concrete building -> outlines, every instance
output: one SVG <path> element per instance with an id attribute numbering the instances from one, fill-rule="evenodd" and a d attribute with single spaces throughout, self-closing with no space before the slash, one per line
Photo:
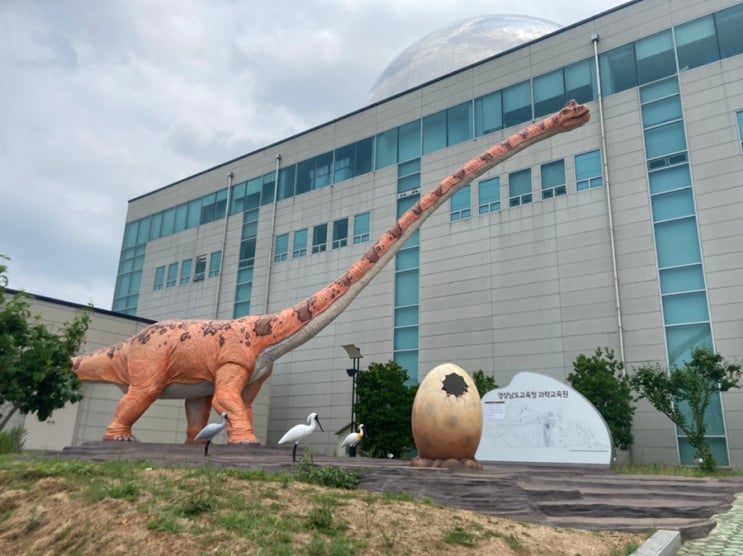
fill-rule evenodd
<path id="1" fill-rule="evenodd" d="M 327 432 L 314 434 L 309 445 L 321 454 L 335 452 L 338 431 L 350 422 L 352 384 L 345 371 L 351 364 L 342 346 L 355 343 L 363 354 L 362 369 L 370 362 L 398 361 L 416 382 L 441 362 L 454 362 L 471 372 L 482 368 L 503 387 L 520 371 L 534 371 L 565 381 L 577 356 L 607 345 L 630 369 L 649 362 L 669 366 L 683 364 L 693 347 L 705 342 L 731 362 L 743 359 L 743 96 L 743 4 L 732 0 L 637 0 L 363 107 L 348 115 L 204 171 L 130 201 L 112 310 L 142 318 L 233 318 L 276 311 L 304 299 L 340 276 L 420 196 L 471 158 L 535 120 L 554 113 L 572 98 L 590 105 L 593 120 L 579 130 L 542 142 L 490 171 L 443 206 L 345 312 L 315 338 L 278 361 L 256 407 L 256 431 L 263 442 L 274 443 L 290 427 L 317 410 Z M 671 422 L 643 402 L 635 418 L 633 463 L 691 463 L 692 451 Z M 738 390 L 716 398 L 710 411 L 708 434 L 719 464 L 743 467 L 743 395 Z M 156 438 L 184 428 L 183 408 L 172 406 L 152 433 Z M 103 414 L 113 415 L 111 395 L 95 399 Z M 78 433 L 76 440 L 101 438 L 92 431 Z"/>

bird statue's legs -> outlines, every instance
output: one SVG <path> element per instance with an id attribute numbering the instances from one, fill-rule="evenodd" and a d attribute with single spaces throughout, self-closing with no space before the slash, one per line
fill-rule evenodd
<path id="1" fill-rule="evenodd" d="M 296 455 L 298 443 L 295 443 L 293 448 L 292 457 L 293 462 L 296 462 Z"/>
<path id="2" fill-rule="evenodd" d="M 210 440 L 207 439 L 205 443 L 205 448 L 204 457 L 207 457 L 208 455 L 208 449 L 210 444 Z"/>

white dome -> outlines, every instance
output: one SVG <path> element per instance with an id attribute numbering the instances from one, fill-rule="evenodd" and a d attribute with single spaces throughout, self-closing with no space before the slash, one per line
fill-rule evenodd
<path id="1" fill-rule="evenodd" d="M 376 102 L 417 86 L 559 29 L 561 25 L 543 19 L 518 15 L 490 15 L 469 18 L 436 31 L 414 43 L 395 58 L 376 80 L 367 97 L 367 103 Z"/>

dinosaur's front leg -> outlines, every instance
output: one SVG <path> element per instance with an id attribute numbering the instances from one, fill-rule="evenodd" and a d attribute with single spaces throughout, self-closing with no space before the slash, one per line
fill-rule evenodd
<path id="1" fill-rule="evenodd" d="M 187 418 L 187 432 L 186 443 L 193 443 L 195 436 L 208 424 L 212 407 L 212 395 L 185 400 L 185 410 Z"/>
<path id="2" fill-rule="evenodd" d="M 123 396 L 118 405 L 116 412 L 112 421 L 104 433 L 103 440 L 134 441 L 136 440 L 132 432 L 132 427 L 134 424 L 159 396 L 162 390 L 152 389 L 146 389 L 130 386 L 128 392 Z"/>
<path id="3" fill-rule="evenodd" d="M 245 409 L 250 428 L 250 433 L 255 437 L 253 425 L 253 403 L 257 397 L 264 383 L 270 376 L 272 372 L 272 366 L 260 379 L 247 385 L 242 392 L 243 405 Z M 257 439 L 255 443 L 260 443 Z"/>
<path id="4" fill-rule="evenodd" d="M 223 365 L 215 372 L 214 393 L 212 405 L 218 413 L 227 412 L 229 419 L 227 425 L 228 442 L 232 444 L 239 443 L 258 444 L 259 440 L 255 436 L 252 425 L 252 419 L 248 415 L 243 402 L 242 394 L 250 374 L 245 367 L 232 363 Z"/>

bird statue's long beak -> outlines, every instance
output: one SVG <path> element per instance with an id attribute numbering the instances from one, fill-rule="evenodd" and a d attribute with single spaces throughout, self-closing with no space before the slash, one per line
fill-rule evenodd
<path id="1" fill-rule="evenodd" d="M 315 417 L 315 421 L 316 421 L 322 432 L 323 431 L 324 433 L 324 430 L 320 422 L 318 417 Z"/>

